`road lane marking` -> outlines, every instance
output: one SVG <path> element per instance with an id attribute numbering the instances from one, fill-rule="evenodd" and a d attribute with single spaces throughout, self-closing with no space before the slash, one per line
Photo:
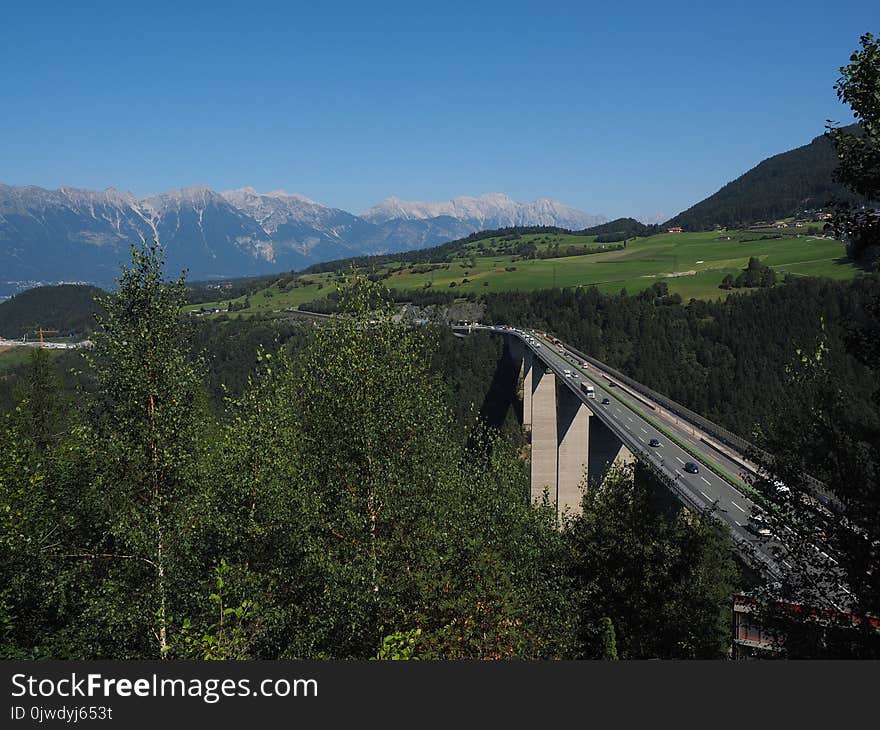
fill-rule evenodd
<path id="1" fill-rule="evenodd" d="M 739 521 L 735 520 L 734 521 L 737 526 L 741 528 L 742 526 L 742 525 Z"/>
<path id="2" fill-rule="evenodd" d="M 645 443 L 644 439 L 640 436 L 638 436 L 639 441 L 642 441 L 640 442 Z"/>
<path id="3" fill-rule="evenodd" d="M 680 458 L 681 457 L 676 456 L 674 457 L 682 464 L 686 463 Z"/>
<path id="4" fill-rule="evenodd" d="M 731 500 L 731 504 L 745 514 L 746 512 L 746 510 L 744 509 L 739 505 L 735 502 Z"/>
<path id="5" fill-rule="evenodd" d="M 700 478 L 707 484 L 711 486 L 711 484 L 705 477 L 701 476 Z"/>
<path id="6" fill-rule="evenodd" d="M 699 490 L 702 495 L 708 500 L 712 500 L 711 499 L 706 493 L 701 490 Z"/>
<path id="7" fill-rule="evenodd" d="M 649 432 L 645 429 L 643 428 L 639 429 L 644 433 L 646 434 Z"/>

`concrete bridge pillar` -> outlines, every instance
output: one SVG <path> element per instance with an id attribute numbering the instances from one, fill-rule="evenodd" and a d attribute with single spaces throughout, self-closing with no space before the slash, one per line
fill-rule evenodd
<path id="1" fill-rule="evenodd" d="M 531 388 L 525 388 L 526 393 L 530 391 L 530 403 L 532 435 L 531 444 L 531 496 L 533 501 L 540 500 L 544 489 L 548 487 L 551 500 L 557 501 L 557 406 L 556 399 L 556 378 L 552 371 L 548 372 L 543 363 L 536 359 L 531 368 Z"/>
<path id="2" fill-rule="evenodd" d="M 623 466 L 632 464 L 636 461 L 635 457 L 625 444 L 621 443 L 617 454 L 614 459 L 613 464 L 617 466 Z"/>
<path id="3" fill-rule="evenodd" d="M 558 440 L 557 514 L 561 516 L 567 507 L 574 513 L 580 512 L 582 497 L 581 486 L 586 484 L 590 439 L 591 412 L 581 399 L 567 387 L 561 385 L 558 389 Z"/>

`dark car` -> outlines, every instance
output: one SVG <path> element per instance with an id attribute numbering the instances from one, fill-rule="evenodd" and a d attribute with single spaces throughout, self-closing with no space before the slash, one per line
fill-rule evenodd
<path id="1" fill-rule="evenodd" d="M 601 400 L 602 405 L 609 405 L 610 403 L 610 402 L 609 398 L 606 397 Z"/>
<path id="2" fill-rule="evenodd" d="M 684 470 L 689 473 L 693 474 L 697 474 L 699 472 L 699 468 L 697 464 L 689 460 L 684 466 Z"/>
<path id="3" fill-rule="evenodd" d="M 649 446 L 654 447 L 658 447 L 661 445 L 658 439 L 656 438 L 651 438 L 649 441 Z"/>
<path id="4" fill-rule="evenodd" d="M 772 537 L 772 532 L 769 527 L 763 524 L 755 524 L 750 522 L 746 524 L 745 528 L 754 535 L 761 538 L 768 538 Z"/>

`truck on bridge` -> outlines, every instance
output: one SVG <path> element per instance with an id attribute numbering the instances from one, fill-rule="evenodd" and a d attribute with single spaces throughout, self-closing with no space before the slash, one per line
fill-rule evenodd
<path id="1" fill-rule="evenodd" d="M 586 394 L 587 398 L 595 399 L 595 390 L 594 386 L 586 383 L 581 383 L 581 388 L 582 392 Z"/>

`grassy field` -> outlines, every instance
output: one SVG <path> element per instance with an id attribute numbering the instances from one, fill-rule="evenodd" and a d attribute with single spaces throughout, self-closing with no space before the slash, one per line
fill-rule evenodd
<path id="1" fill-rule="evenodd" d="M 32 348 L 26 347 L 0 347 L 0 373 L 30 362 L 32 355 Z"/>
<path id="2" fill-rule="evenodd" d="M 632 294 L 665 280 L 671 292 L 680 294 L 685 301 L 691 298 L 706 299 L 724 298 L 728 293 L 718 287 L 726 274 L 739 275 L 752 255 L 775 270 L 781 279 L 786 274 L 829 277 L 839 279 L 855 277 L 859 271 L 846 260 L 843 243 L 803 233 L 747 231 L 715 231 L 697 233 L 663 234 L 641 239 L 631 239 L 623 250 L 610 250 L 616 244 L 604 244 L 608 250 L 561 258 L 525 259 L 513 252 L 530 242 L 539 253 L 557 245 L 563 251 L 569 246 L 600 248 L 593 237 L 547 234 L 490 239 L 469 243 L 446 263 L 437 265 L 393 263 L 374 269 L 388 287 L 404 290 L 429 288 L 461 295 L 555 287 L 595 286 L 609 294 L 625 289 Z M 284 310 L 320 298 L 334 291 L 340 278 L 332 273 L 299 276 L 292 287 L 283 290 L 277 284 L 250 295 L 248 307 L 236 314 L 246 315 Z M 197 306 L 217 306 L 223 309 L 229 303 L 221 301 Z"/>

